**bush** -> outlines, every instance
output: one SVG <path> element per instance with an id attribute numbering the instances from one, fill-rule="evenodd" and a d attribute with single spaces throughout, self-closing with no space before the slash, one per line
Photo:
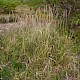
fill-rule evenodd
<path id="1" fill-rule="evenodd" d="M 0 9 L 1 7 L 4 11 L 4 12 L 8 13 L 12 12 L 12 9 L 14 11 L 16 6 L 20 4 L 21 4 L 21 2 L 17 0 L 18 1 L 14 0 L 0 0 Z"/>

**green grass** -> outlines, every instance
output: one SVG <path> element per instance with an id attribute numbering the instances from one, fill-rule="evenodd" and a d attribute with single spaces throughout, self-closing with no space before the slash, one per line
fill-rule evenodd
<path id="1" fill-rule="evenodd" d="M 59 30 L 55 27 L 51 27 L 49 26 L 47 27 L 26 27 L 17 29 L 12 31 L 8 31 L 0 35 L 0 66 L 1 72 L 0 77 L 1 75 L 2 80 L 70 80 L 80 80 L 80 76 L 79 71 L 80 67 L 79 60 L 77 53 L 80 50 L 78 45 L 77 45 L 75 40 L 72 39 L 70 34 L 66 31 L 61 34 Z"/>

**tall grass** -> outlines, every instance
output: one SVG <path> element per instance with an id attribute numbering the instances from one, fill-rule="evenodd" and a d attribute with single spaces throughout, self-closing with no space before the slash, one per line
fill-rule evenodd
<path id="1" fill-rule="evenodd" d="M 79 45 L 75 42 L 77 42 L 75 38 L 74 40 L 72 37 L 73 36 L 72 32 L 69 29 L 69 28 L 65 26 L 64 22 L 61 20 L 52 20 L 53 22 L 50 21 L 46 23 L 46 25 L 42 22 L 39 26 L 39 20 L 35 23 L 37 24 L 33 23 L 35 22 L 34 18 L 27 17 L 29 18 L 26 18 L 30 20 L 30 23 L 27 24 L 27 20 L 26 19 L 25 25 L 19 25 L 17 26 L 22 26 L 15 29 L 13 29 L 3 32 L 5 33 L 0 34 L 0 74 L 2 80 L 80 80 L 80 71 L 79 73 L 80 67 L 80 56 L 79 52 L 80 50 Z M 46 22 L 48 20 L 42 20 Z M 41 18 L 37 18 L 39 19 Z M 31 22 L 32 21 L 34 22 Z M 16 28 L 16 25 L 15 26 Z"/>
<path id="2" fill-rule="evenodd" d="M 0 58 L 1 64 L 0 62 L 1 75 L 1 79 L 4 80 L 70 80 L 68 79 L 75 80 L 79 80 L 80 78 L 79 69 L 80 69 L 79 65 L 80 66 L 77 52 L 79 51 L 79 49 L 77 45 L 75 43 L 70 36 L 71 35 L 64 34 L 60 34 L 59 28 L 58 30 L 55 26 L 39 27 L 28 27 L 28 26 L 26 27 L 18 28 L 18 29 L 6 32 L 2 35 L 0 35 Z"/>

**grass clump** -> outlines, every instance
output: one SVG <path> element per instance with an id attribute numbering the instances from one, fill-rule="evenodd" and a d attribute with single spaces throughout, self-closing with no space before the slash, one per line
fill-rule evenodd
<path id="1" fill-rule="evenodd" d="M 55 28 L 57 27 L 53 27 L 47 26 L 49 27 L 27 27 L 21 28 L 11 31 L 5 32 L 4 34 L 0 35 L 0 58 L 1 64 L 0 62 L 1 75 L 1 79 L 4 80 L 39 80 L 70 80 L 68 79 L 75 80 L 79 80 L 80 78 L 79 70 L 80 68 L 79 59 L 77 53 L 79 50 L 79 46 L 76 45 L 76 41 L 72 40 L 71 35 L 64 34 L 64 31 L 63 34 L 60 34 L 59 29 Z"/>
<path id="2" fill-rule="evenodd" d="M 6 15 L 0 15 L 0 23 L 6 23 L 15 22 L 19 21 L 19 17 L 18 19 L 19 16 L 15 14 L 10 14 Z"/>

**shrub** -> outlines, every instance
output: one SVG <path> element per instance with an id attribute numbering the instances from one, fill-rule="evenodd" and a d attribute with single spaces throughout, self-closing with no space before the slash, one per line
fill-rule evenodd
<path id="1" fill-rule="evenodd" d="M 14 0 L 0 0 L 0 9 L 1 7 L 4 11 L 4 12 L 8 13 L 12 12 L 12 9 L 14 11 L 16 6 L 20 4 L 21 4 L 21 2 L 17 0 L 18 1 Z"/>

